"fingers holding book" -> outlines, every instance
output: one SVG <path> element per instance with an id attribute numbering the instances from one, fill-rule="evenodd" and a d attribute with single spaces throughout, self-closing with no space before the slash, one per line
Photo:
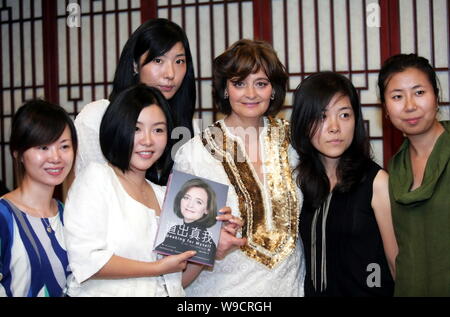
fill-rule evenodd
<path id="1" fill-rule="evenodd" d="M 196 251 L 187 251 L 180 254 L 166 256 L 158 261 L 161 265 L 163 268 L 164 272 L 163 274 L 178 272 L 185 270 L 187 265 L 187 260 L 196 254 Z"/>
<path id="2" fill-rule="evenodd" d="M 223 207 L 223 208 L 219 210 L 219 215 L 215 218 L 218 220 L 223 221 L 224 225 L 223 224 L 223 228 L 226 228 L 226 231 L 234 236 L 236 236 L 236 234 L 242 227 L 244 223 L 242 219 L 231 214 L 231 208 L 229 207 Z"/>
<path id="3" fill-rule="evenodd" d="M 240 218 L 232 215 L 230 207 L 225 207 L 219 210 L 219 214 L 216 219 L 223 221 L 223 225 L 221 229 L 221 233 L 218 247 L 216 253 L 216 259 L 223 259 L 227 254 L 236 249 L 240 247 L 245 245 L 247 241 L 246 238 L 237 238 L 236 235 L 238 231 L 242 228 L 243 224 L 243 220 Z"/>

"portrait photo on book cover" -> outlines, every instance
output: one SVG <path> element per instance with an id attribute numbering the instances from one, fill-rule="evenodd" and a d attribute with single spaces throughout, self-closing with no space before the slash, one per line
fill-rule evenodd
<path id="1" fill-rule="evenodd" d="M 162 254 L 168 255 L 179 254 L 190 250 L 194 250 L 198 253 L 188 260 L 213 267 L 216 252 L 216 248 L 218 244 L 222 222 L 215 220 L 219 209 L 225 206 L 227 200 L 228 190 L 228 186 L 220 183 L 175 170 L 174 169 L 169 180 L 163 205 L 158 232 L 155 243 L 155 251 Z"/>

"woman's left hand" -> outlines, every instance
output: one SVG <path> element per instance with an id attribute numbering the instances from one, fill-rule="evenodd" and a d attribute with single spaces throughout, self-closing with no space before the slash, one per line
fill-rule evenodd
<path id="1" fill-rule="evenodd" d="M 230 252 L 240 247 L 245 245 L 247 241 L 246 238 L 237 238 L 236 234 L 243 225 L 244 224 L 242 219 L 231 214 L 231 208 L 225 207 L 219 210 L 221 214 L 216 217 L 216 219 L 224 222 L 224 225 L 222 227 L 219 242 L 216 253 L 216 259 L 222 259 Z"/>

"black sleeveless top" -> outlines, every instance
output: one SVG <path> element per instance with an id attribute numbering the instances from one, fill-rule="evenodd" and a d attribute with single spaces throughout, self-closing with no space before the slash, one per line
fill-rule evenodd
<path id="1" fill-rule="evenodd" d="M 361 183 L 353 187 L 351 191 L 344 193 L 334 191 L 331 197 L 327 215 L 324 208 L 317 212 L 305 201 L 300 217 L 300 232 L 304 247 L 306 262 L 305 296 L 393 296 L 394 284 L 385 255 L 381 237 L 373 210 L 371 206 L 374 179 L 381 167 L 371 160 Z M 322 229 L 325 225 L 325 237 L 322 241 Z M 326 252 L 322 253 L 322 245 L 326 246 Z M 314 270 L 316 279 L 313 284 Z M 312 235 L 315 240 L 312 245 Z M 326 221 L 323 223 L 324 213 Z M 315 222 L 315 235 L 313 228 Z"/>

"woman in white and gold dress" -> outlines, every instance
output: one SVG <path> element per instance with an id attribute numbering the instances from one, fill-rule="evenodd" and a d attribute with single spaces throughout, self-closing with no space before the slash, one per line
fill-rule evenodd
<path id="1" fill-rule="evenodd" d="M 213 61 L 213 94 L 219 109 L 226 117 L 212 125 L 180 148 L 175 157 L 175 169 L 230 185 L 227 204 L 237 216 L 243 218 L 242 237 L 247 239 L 246 245 L 229 253 L 224 259 L 216 261 L 212 269 L 204 269 L 198 277 L 186 290 L 187 296 L 303 296 L 304 260 L 302 245 L 298 233 L 298 221 L 302 198 L 295 183 L 291 167 L 296 165 L 294 153 L 289 146 L 289 124 L 286 120 L 273 118 L 281 109 L 285 98 L 287 75 L 273 48 L 263 41 L 240 40 Z"/>

